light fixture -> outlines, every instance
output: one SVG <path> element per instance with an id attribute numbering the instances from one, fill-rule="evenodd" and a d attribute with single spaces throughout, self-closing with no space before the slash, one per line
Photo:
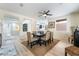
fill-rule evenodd
<path id="1" fill-rule="evenodd" d="M 41 15 L 45 17 L 48 15 L 44 14 L 45 15 Z"/>
<path id="2" fill-rule="evenodd" d="M 20 3 L 20 7 L 23 7 L 24 6 L 23 3 Z"/>

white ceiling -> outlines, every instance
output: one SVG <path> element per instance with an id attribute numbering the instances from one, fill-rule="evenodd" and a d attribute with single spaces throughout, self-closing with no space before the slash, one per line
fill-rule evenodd
<path id="1" fill-rule="evenodd" d="M 38 16 L 38 12 L 42 10 L 50 10 L 51 12 L 50 13 L 54 15 L 51 17 L 55 17 L 65 15 L 73 12 L 77 12 L 79 9 L 79 4 L 75 3 L 69 3 L 71 4 L 67 3 L 23 3 L 23 7 L 20 6 L 20 3 L 0 3 L 0 9 L 2 9 L 13 12 L 21 14 L 29 17 L 33 17 L 34 18 Z"/>

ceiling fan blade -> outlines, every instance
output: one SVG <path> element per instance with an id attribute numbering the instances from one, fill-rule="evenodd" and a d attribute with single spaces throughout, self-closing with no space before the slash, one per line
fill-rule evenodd
<path id="1" fill-rule="evenodd" d="M 45 11 L 41 11 L 40 13 L 39 11 L 39 14 L 44 15 L 45 13 Z"/>
<path id="2" fill-rule="evenodd" d="M 41 17 L 43 15 L 41 14 L 37 16 Z"/>
<path id="3" fill-rule="evenodd" d="M 46 12 L 46 14 L 50 12 L 48 9 Z"/>
<path id="4" fill-rule="evenodd" d="M 52 14 L 49 14 L 50 10 L 46 10 L 48 11 L 41 11 L 39 12 L 39 16 L 44 16 L 44 17 L 48 16 L 52 16 Z"/>
<path id="5" fill-rule="evenodd" d="M 46 15 L 52 16 L 52 14 L 48 14 Z"/>
<path id="6" fill-rule="evenodd" d="M 39 14 L 43 14 L 43 12 L 39 12 Z"/>

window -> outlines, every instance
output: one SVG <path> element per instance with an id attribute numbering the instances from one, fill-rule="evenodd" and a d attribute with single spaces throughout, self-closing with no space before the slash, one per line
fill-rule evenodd
<path id="1" fill-rule="evenodd" d="M 66 19 L 62 19 L 60 20 L 56 20 L 56 31 L 67 31 L 67 20 Z"/>
<path id="2" fill-rule="evenodd" d="M 49 21 L 45 20 L 39 19 L 41 20 L 37 20 L 36 24 L 36 28 L 38 31 L 41 30 L 42 30 L 42 31 L 46 29 L 46 24 L 47 26 L 48 22 Z"/>

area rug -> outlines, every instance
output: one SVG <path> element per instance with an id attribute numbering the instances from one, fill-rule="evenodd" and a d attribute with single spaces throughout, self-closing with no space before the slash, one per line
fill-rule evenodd
<path id="1" fill-rule="evenodd" d="M 26 47 L 36 56 L 43 56 L 55 46 L 59 41 L 59 40 L 54 39 L 52 43 L 46 46 L 45 45 L 39 46 L 41 45 L 35 45 L 31 48 L 27 46 L 27 42 L 25 41 L 21 43 Z"/>

